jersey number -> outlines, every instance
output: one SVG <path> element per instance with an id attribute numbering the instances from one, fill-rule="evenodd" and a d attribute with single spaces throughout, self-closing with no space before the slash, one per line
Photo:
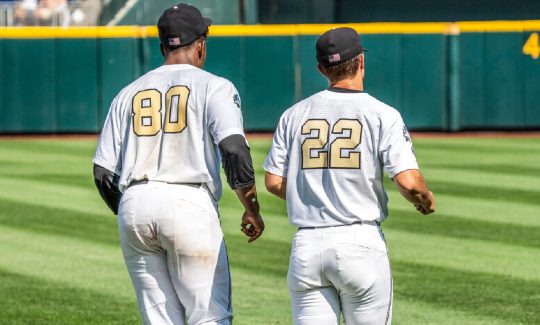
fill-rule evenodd
<path id="1" fill-rule="evenodd" d="M 362 125 L 359 120 L 347 119 L 341 119 L 334 124 L 331 133 L 340 136 L 345 135 L 345 131 L 349 131 L 347 136 L 337 138 L 331 143 L 329 152 L 322 150 L 328 142 L 330 126 L 326 120 L 318 119 L 306 121 L 302 128 L 302 135 L 311 135 L 314 130 L 316 136 L 307 138 L 302 144 L 302 169 L 320 169 L 325 168 L 348 169 L 360 169 L 360 152 L 352 151 L 361 143 Z M 344 154 L 343 150 L 349 150 L 348 154 Z M 312 155 L 315 150 L 316 154 Z"/>
<path id="2" fill-rule="evenodd" d="M 135 134 L 139 136 L 153 136 L 159 133 L 162 128 L 162 93 L 155 89 L 149 89 L 137 93 L 133 98 L 132 113 L 133 111 L 133 129 Z M 186 127 L 187 107 L 187 103 L 190 91 L 188 87 L 184 86 L 173 86 L 167 92 L 165 96 L 165 117 L 163 129 L 164 133 L 181 133 Z"/>

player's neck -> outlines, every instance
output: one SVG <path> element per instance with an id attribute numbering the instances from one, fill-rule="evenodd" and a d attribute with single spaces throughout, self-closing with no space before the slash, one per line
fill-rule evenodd
<path id="1" fill-rule="evenodd" d="M 194 60 L 190 60 L 186 58 L 182 58 L 171 56 L 170 56 L 165 59 L 164 65 L 184 64 L 187 64 L 191 65 L 196 66 L 195 62 L 192 61 Z"/>
<path id="2" fill-rule="evenodd" d="M 332 82 L 330 86 L 330 87 L 346 89 L 354 90 L 358 91 L 362 91 L 364 90 L 363 81 L 361 78 L 354 78 L 352 79 L 344 79 L 336 82 Z"/>
<path id="3" fill-rule="evenodd" d="M 199 68 L 202 66 L 200 60 L 197 59 L 194 54 L 186 51 L 186 52 L 173 53 L 169 53 L 166 57 L 164 63 L 164 65 L 185 64 L 191 65 Z"/>

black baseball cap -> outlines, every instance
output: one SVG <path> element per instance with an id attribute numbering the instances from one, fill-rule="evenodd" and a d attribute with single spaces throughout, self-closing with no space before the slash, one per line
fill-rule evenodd
<path id="1" fill-rule="evenodd" d="M 202 36 L 208 32 L 208 27 L 212 24 L 212 20 L 203 16 L 197 8 L 189 4 L 181 3 L 165 10 L 159 20 L 157 25 L 159 33 L 159 37 L 162 44 L 171 51 L 191 44 Z"/>
<path id="2" fill-rule="evenodd" d="M 349 60 L 357 56 L 367 50 L 361 45 L 358 33 L 354 29 L 346 27 L 341 27 L 339 28 L 335 28 L 328 31 L 321 35 L 317 41 L 316 48 L 317 55 L 316 56 L 318 63 L 324 67 L 328 67 L 340 64 Z"/>

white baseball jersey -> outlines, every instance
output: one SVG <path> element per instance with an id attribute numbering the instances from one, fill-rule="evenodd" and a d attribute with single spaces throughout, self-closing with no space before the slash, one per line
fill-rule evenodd
<path id="1" fill-rule="evenodd" d="M 171 183 L 205 183 L 216 199 L 221 197 L 220 163 L 221 159 L 217 145 L 223 139 L 234 134 L 244 135 L 239 95 L 233 84 L 227 80 L 190 65 L 178 64 L 176 65 L 164 65 L 147 73 L 123 89 L 113 101 L 101 134 L 93 162 L 120 175 L 119 187 L 122 192 L 132 180 L 142 180 L 159 181 Z"/>
<path id="2" fill-rule="evenodd" d="M 337 92 L 333 90 L 324 90 L 294 105 L 282 115 L 274 135 L 273 143 L 264 163 L 264 169 L 273 174 L 287 178 L 286 195 L 289 219 L 292 224 L 299 227 L 322 227 L 349 224 L 360 221 L 384 221 L 388 215 L 387 203 L 388 199 L 383 186 L 383 168 L 392 177 L 405 170 L 418 168 L 409 134 L 398 111 L 383 103 L 366 93 Z"/>

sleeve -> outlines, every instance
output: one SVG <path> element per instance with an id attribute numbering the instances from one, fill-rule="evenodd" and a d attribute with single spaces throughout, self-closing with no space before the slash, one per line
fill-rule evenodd
<path id="1" fill-rule="evenodd" d="M 221 82 L 210 92 L 207 104 L 207 123 L 215 144 L 219 144 L 222 140 L 231 135 L 236 134 L 244 135 L 243 126 L 243 122 L 240 97 L 236 89 L 232 83 L 224 79 L 220 79 Z"/>
<path id="2" fill-rule="evenodd" d="M 94 164 L 94 181 L 97 188 L 102 198 L 107 205 L 115 215 L 117 215 L 120 201 L 122 196 L 122 194 L 118 186 L 119 180 L 119 176 L 105 168 L 98 165 Z"/>
<path id="3" fill-rule="evenodd" d="M 121 161 L 120 156 L 122 144 L 121 115 L 119 111 L 119 96 L 113 100 L 110 108 L 100 136 L 95 154 L 93 158 L 93 163 L 117 174 L 121 174 Z"/>
<path id="4" fill-rule="evenodd" d="M 250 150 L 245 138 L 240 135 L 236 134 L 227 137 L 219 143 L 219 148 L 222 156 L 223 166 L 228 183 L 233 190 L 234 190 L 251 186 L 255 184 L 255 179 Z"/>
<path id="5" fill-rule="evenodd" d="M 383 118 L 383 126 L 381 129 L 381 139 L 379 143 L 379 151 L 384 170 L 386 170 L 391 178 L 403 171 L 411 169 L 419 169 L 414 152 L 411 138 L 400 114 L 396 110 L 394 115 L 386 124 Z"/>
<path id="6" fill-rule="evenodd" d="M 272 145 L 263 165 L 263 168 L 268 172 L 282 177 L 286 177 L 287 172 L 288 168 L 288 156 L 287 133 L 286 113 L 282 115 L 282 116 L 275 131 L 273 139 Z"/>

